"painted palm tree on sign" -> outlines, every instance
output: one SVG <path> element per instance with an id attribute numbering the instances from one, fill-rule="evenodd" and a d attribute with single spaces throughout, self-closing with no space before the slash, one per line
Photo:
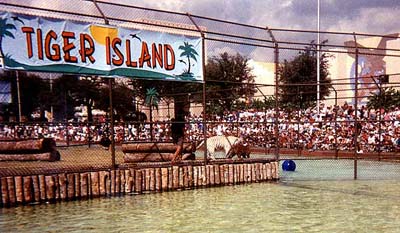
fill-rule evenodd
<path id="1" fill-rule="evenodd" d="M 187 59 L 187 63 L 182 60 L 178 60 L 180 61 L 188 66 L 187 70 L 186 70 L 185 74 L 191 74 L 191 59 L 192 59 L 197 62 L 196 56 L 198 56 L 198 54 L 194 48 L 193 49 L 193 45 L 189 44 L 188 42 L 184 42 L 184 45 L 179 46 L 179 49 L 184 51 L 180 54 L 180 57 L 186 57 Z"/>
<path id="2" fill-rule="evenodd" d="M 150 122 L 152 122 L 152 109 L 154 109 L 154 108 L 158 110 L 159 94 L 155 88 L 148 88 L 146 92 L 145 103 L 150 109 Z"/>
<path id="3" fill-rule="evenodd" d="M 1 56 L 5 55 L 3 54 L 2 41 L 4 37 L 10 37 L 14 39 L 15 39 L 14 35 L 12 34 L 11 30 L 16 30 L 16 29 L 15 25 L 8 23 L 7 22 L 7 18 L 4 18 L 0 19 L 0 56 Z"/>

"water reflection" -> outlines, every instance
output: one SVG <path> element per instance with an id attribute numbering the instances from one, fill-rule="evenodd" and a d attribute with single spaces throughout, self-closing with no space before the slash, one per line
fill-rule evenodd
<path id="1" fill-rule="evenodd" d="M 292 182 L 264 183 L 193 190 L 142 195 L 127 196 L 50 204 L 27 206 L 0 210 L 0 226 L 1 232 L 282 232 L 352 232 L 395 231 L 400 229 L 400 181 L 293 181 Z"/>

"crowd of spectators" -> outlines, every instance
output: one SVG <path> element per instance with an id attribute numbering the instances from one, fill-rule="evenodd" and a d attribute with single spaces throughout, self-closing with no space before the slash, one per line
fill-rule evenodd
<path id="1" fill-rule="evenodd" d="M 345 104 L 341 106 L 321 106 L 320 111 L 311 108 L 303 110 L 288 112 L 281 110 L 277 113 L 279 124 L 276 124 L 274 108 L 263 111 L 244 111 L 227 113 L 222 116 L 211 116 L 204 122 L 202 116 L 191 115 L 186 118 L 186 140 L 195 141 L 203 140 L 204 134 L 203 129 L 206 124 L 207 137 L 215 135 L 233 135 L 243 137 L 251 146 L 273 148 L 276 144 L 275 130 L 277 126 L 279 130 L 278 144 L 280 148 L 315 150 L 354 150 L 355 134 L 357 129 L 358 153 L 375 151 L 388 152 L 400 150 L 400 108 L 396 108 L 389 111 L 368 109 L 364 105 L 356 112 L 352 105 Z M 2 140 L 50 137 L 54 138 L 58 145 L 80 143 L 97 143 L 104 137 L 109 137 L 109 123 L 96 124 L 74 123 L 19 124 L 1 123 L 0 128 L 0 136 Z M 114 138 L 117 143 L 128 141 L 171 141 L 170 128 L 170 121 L 162 121 L 151 124 L 135 122 L 131 123 L 115 123 L 114 128 L 115 134 Z M 358 119 L 354 119 L 357 113 Z"/>

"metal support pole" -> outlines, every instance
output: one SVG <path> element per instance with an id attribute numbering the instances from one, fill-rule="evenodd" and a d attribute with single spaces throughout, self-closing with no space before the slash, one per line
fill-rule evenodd
<path id="1" fill-rule="evenodd" d="M 275 157 L 278 161 L 279 159 L 279 70 L 278 72 L 279 66 L 279 51 L 278 44 L 271 30 L 267 28 L 267 29 L 274 44 L 274 54 L 275 74 L 275 123 Z"/>
<path id="2" fill-rule="evenodd" d="M 109 94 L 110 106 L 109 104 L 110 112 L 110 125 L 111 143 L 111 152 L 112 164 L 112 168 L 114 169 L 116 168 L 115 149 L 115 143 L 114 132 L 114 128 L 113 107 L 112 88 L 112 81 L 110 77 L 108 80 L 109 90 Z"/>
<path id="3" fill-rule="evenodd" d="M 354 32 L 355 52 L 355 78 L 355 94 L 354 103 L 355 109 L 354 128 L 355 129 L 354 136 L 354 148 L 355 146 L 354 153 L 354 179 L 357 179 L 357 160 L 358 154 L 357 156 L 358 150 L 358 103 L 358 56 L 359 54 L 357 42 L 355 33 Z"/>
<path id="4" fill-rule="evenodd" d="M 17 87 L 17 94 L 18 110 L 18 122 L 21 123 L 22 113 L 21 101 L 20 88 L 20 84 L 19 73 L 20 72 L 16 71 L 16 75 Z"/>
<path id="5" fill-rule="evenodd" d="M 338 158 L 338 150 L 337 133 L 337 108 L 336 110 L 337 104 L 337 90 L 332 86 L 330 87 L 334 90 L 335 94 L 335 103 L 334 112 L 335 116 L 334 120 L 335 138 L 335 158 Z"/>
<path id="6" fill-rule="evenodd" d="M 196 28 L 200 33 L 202 40 L 202 56 L 203 82 L 203 96 L 202 100 L 203 108 L 203 128 L 204 146 L 205 150 L 204 151 L 204 163 L 206 166 L 208 162 L 207 155 L 207 133 L 206 114 L 206 87 L 205 68 L 205 35 L 204 33 L 199 26 L 198 26 L 189 13 L 187 13 L 188 18 L 189 18 Z"/>
<path id="7" fill-rule="evenodd" d="M 317 13 L 317 52 L 317 112 L 319 115 L 320 111 L 320 48 L 321 50 L 320 41 L 320 0 L 318 0 Z"/>
<path id="8" fill-rule="evenodd" d="M 110 110 L 109 115 L 110 113 L 110 125 L 111 145 L 111 158 L 112 168 L 114 169 L 116 168 L 115 153 L 115 147 L 114 128 L 114 124 L 113 113 L 114 113 L 113 109 L 112 90 L 112 81 L 110 77 L 108 80 L 109 92 Z M 109 25 L 109 21 L 98 5 L 96 1 L 97 0 L 93 0 L 93 2 L 95 6 L 96 7 L 103 18 L 106 25 Z"/>

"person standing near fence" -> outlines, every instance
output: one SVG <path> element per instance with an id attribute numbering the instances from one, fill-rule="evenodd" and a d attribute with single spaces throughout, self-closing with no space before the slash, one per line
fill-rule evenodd
<path id="1" fill-rule="evenodd" d="M 184 119 L 182 116 L 178 116 L 176 119 L 172 119 L 171 132 L 172 139 L 174 144 L 177 145 L 177 148 L 175 152 L 171 161 L 172 162 L 176 162 L 181 160 L 182 158 L 182 154 L 184 138 L 184 132 L 185 126 Z"/>

